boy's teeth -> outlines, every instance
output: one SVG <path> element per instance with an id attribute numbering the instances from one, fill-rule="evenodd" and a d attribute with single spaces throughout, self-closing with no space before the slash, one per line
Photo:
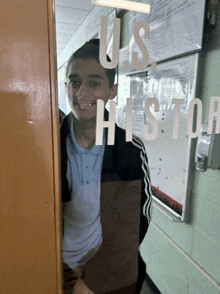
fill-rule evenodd
<path id="1" fill-rule="evenodd" d="M 95 106 L 95 102 L 90 103 L 88 102 L 89 103 L 81 102 L 76 102 L 78 103 L 75 103 L 79 105 L 81 109 L 84 109 L 92 107 L 94 104 Z"/>
<path id="2" fill-rule="evenodd" d="M 85 101 L 79 101 L 75 100 L 74 103 L 76 105 L 82 109 L 86 109 L 91 107 L 95 105 L 96 105 L 96 101 L 91 102 L 87 101 L 89 102 Z"/>
<path id="3" fill-rule="evenodd" d="M 82 103 L 78 102 L 79 105 L 86 105 L 91 106 L 95 104 L 94 102 L 92 103 L 84 103 L 80 102 Z"/>

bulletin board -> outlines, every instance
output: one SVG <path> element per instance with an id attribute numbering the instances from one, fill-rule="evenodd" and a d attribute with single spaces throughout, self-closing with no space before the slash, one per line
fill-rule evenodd
<path id="1" fill-rule="evenodd" d="M 123 68 L 123 60 L 126 60 L 129 53 L 129 47 L 120 50 L 119 75 L 119 101 L 116 113 L 116 120 L 119 125 L 125 129 L 126 113 L 126 97 L 132 98 L 132 132 L 143 140 L 145 145 L 148 157 L 151 176 L 153 197 L 155 203 L 169 214 L 174 216 L 173 220 L 178 219 L 183 221 L 185 217 L 189 172 L 189 159 L 191 147 L 191 140 L 188 136 L 188 109 L 190 101 L 195 97 L 197 73 L 198 61 L 198 53 L 193 54 L 180 58 L 159 64 L 156 69 L 149 68 L 144 71 L 130 72 Z M 143 136 L 143 125 L 148 123 L 151 133 L 151 125 L 145 116 L 144 111 L 145 102 L 150 98 L 157 98 L 159 102 L 159 112 L 154 112 L 154 105 L 149 109 L 157 120 L 159 129 L 157 137 L 153 140 L 145 140 Z M 184 103 L 180 107 L 180 118 L 177 139 L 173 139 L 173 132 L 175 105 L 171 103 L 173 98 L 178 99 L 183 99 Z"/>
<path id="2" fill-rule="evenodd" d="M 200 50 L 202 47 L 203 33 L 205 10 L 205 0 L 154 0 L 150 2 L 150 12 L 149 14 L 132 11 L 129 12 L 129 35 L 130 39 L 129 48 L 130 53 L 129 55 L 131 60 L 131 52 L 136 51 L 138 54 L 139 61 L 142 62 L 143 57 L 138 45 L 136 43 L 134 39 L 133 30 L 135 23 L 141 20 L 147 22 L 150 26 L 150 39 L 146 39 L 142 36 L 144 31 L 140 30 L 140 35 L 148 50 L 149 56 L 149 63 L 164 60 L 168 58 L 185 54 L 189 52 L 194 52 Z M 139 2 L 144 2 L 147 0 L 143 0 Z"/>
<path id="3" fill-rule="evenodd" d="M 148 156 L 152 183 L 153 203 L 173 220 L 186 220 L 186 209 L 188 189 L 189 169 L 189 160 L 191 147 L 191 140 L 188 136 L 188 110 L 190 101 L 195 97 L 197 75 L 198 59 L 198 51 L 202 49 L 205 11 L 205 0 L 157 0 L 150 1 L 151 9 L 150 15 L 129 10 L 129 45 L 121 49 L 119 54 L 118 95 L 118 105 L 116 109 L 116 120 L 120 127 L 125 128 L 126 120 L 126 98 L 132 98 L 132 132 L 144 141 Z M 140 64 L 143 59 L 142 53 L 134 39 L 134 24 L 141 20 L 147 22 L 150 26 L 150 39 L 144 39 L 144 28 L 138 33 L 149 51 L 149 67 L 143 71 L 136 71 L 132 64 L 132 52 L 138 52 L 138 60 Z M 157 121 L 159 129 L 157 137 L 153 140 L 145 140 L 143 136 L 143 126 L 149 124 L 150 131 L 153 127 L 144 115 L 144 106 L 148 98 L 157 98 L 160 106 L 159 112 L 154 112 L 153 105 L 150 109 Z M 180 107 L 180 116 L 177 140 L 172 138 L 175 109 L 171 99 L 183 99 L 184 103 Z M 151 62 L 158 62 L 156 69 L 151 68 Z M 129 59 L 129 68 L 124 67 Z M 147 2 L 145 0 L 137 2 Z"/>

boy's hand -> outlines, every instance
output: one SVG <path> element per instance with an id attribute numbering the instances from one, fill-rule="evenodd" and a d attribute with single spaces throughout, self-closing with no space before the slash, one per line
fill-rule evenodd
<path id="1" fill-rule="evenodd" d="M 87 286 L 83 281 L 82 279 L 79 279 L 76 283 L 74 287 L 74 289 L 72 294 L 94 294 L 94 292 L 90 290 Z"/>

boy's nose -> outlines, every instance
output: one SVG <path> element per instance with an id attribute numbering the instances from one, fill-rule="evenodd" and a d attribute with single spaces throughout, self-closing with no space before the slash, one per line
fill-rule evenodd
<path id="1" fill-rule="evenodd" d="M 82 84 L 79 89 L 77 93 L 76 92 L 76 96 L 78 99 L 87 98 L 85 97 L 89 96 L 89 90 L 87 86 L 88 85 L 84 85 Z"/>

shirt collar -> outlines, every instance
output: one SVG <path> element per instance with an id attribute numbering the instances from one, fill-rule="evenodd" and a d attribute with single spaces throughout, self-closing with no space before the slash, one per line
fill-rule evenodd
<path id="1" fill-rule="evenodd" d="M 80 154 L 92 154 L 99 155 L 103 156 L 104 152 L 105 140 L 105 129 L 103 129 L 103 144 L 101 145 L 92 145 L 94 146 L 90 149 L 85 149 L 79 145 L 76 141 L 74 132 L 73 127 L 73 122 L 70 131 L 70 138 L 72 142 L 72 146 L 75 151 Z"/>

